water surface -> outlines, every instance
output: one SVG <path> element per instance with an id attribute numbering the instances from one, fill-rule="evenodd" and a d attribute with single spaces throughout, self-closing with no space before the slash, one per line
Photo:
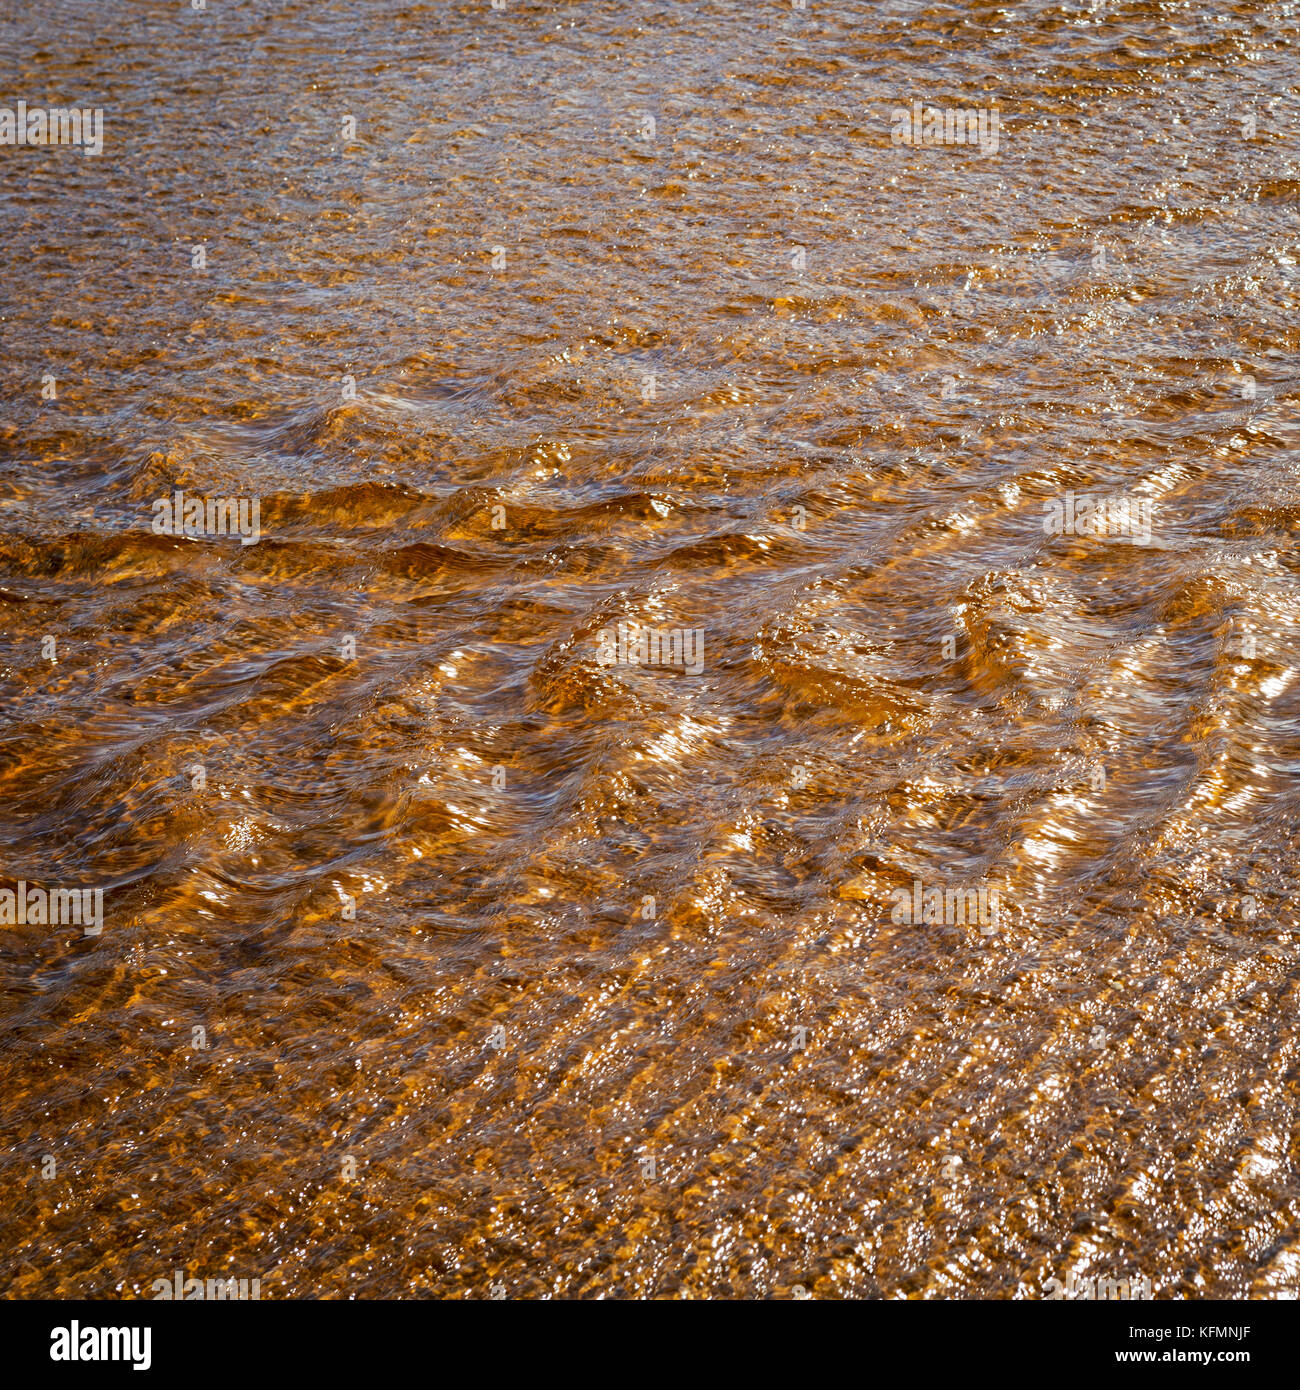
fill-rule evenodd
<path id="1" fill-rule="evenodd" d="M 174 4 L 52 2 L 0 20 L 1 101 L 103 108 L 105 151 L 4 147 L 0 205 L 0 882 L 103 887 L 105 929 L 4 924 L 0 1277 L 9 1296 L 144 1296 L 173 1271 L 261 1278 L 262 1297 L 1041 1297 L 1051 1278 L 1148 1278 L 1156 1297 L 1277 1298 L 1300 1287 L 1298 846 L 1300 842 L 1300 444 L 1296 3 L 662 3 Z M 892 144 L 891 112 L 912 102 L 1000 111 L 999 151 Z M 259 541 L 154 534 L 153 503 L 174 493 L 260 501 Z M 601 633 L 622 622 L 703 632 L 700 670 L 600 662 Z M 1071 491 L 1150 504 L 1150 535 L 1048 535 L 1045 509 Z M 1000 895 L 997 925 L 895 920 L 914 883 Z"/>

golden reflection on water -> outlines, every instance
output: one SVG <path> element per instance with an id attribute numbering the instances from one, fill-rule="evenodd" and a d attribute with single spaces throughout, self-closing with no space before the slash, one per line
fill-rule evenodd
<path id="1" fill-rule="evenodd" d="M 57 1 L 0 29 L 15 95 L 103 107 L 105 149 L 4 148 L 0 443 L 0 883 L 102 887 L 104 929 L 3 922 L 5 1131 L 0 1266 L 10 1296 L 147 1296 L 171 1271 L 261 1279 L 262 1297 L 1041 1297 L 1051 1278 L 1149 1278 L 1156 1297 L 1281 1297 L 1300 1286 L 1296 874 L 1299 751 L 1295 4 L 711 5 L 218 5 L 164 16 Z M 892 144 L 890 111 L 913 101 L 1001 111 L 999 152 Z M 257 541 L 154 533 L 153 503 L 175 494 L 259 501 Z M 1048 535 L 1044 511 L 1068 495 L 1124 498 L 1129 531 Z M 697 640 L 698 670 L 618 659 L 618 624 Z"/>

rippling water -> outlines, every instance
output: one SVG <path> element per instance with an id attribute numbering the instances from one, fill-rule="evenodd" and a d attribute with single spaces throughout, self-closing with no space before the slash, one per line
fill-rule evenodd
<path id="1" fill-rule="evenodd" d="M 1 104 L 102 107 L 105 150 L 1 147 L 0 883 L 102 888 L 104 928 L 4 923 L 0 1276 L 11 1296 L 144 1296 L 172 1273 L 260 1277 L 263 1297 L 1042 1297 L 1052 1278 L 1149 1278 L 1155 1297 L 1284 1297 L 1300 1288 L 1300 934 L 1295 903 L 1300 835 L 1300 517 L 1297 4 L 1215 3 L 604 3 L 79 5 L 56 0 L 0 24 Z M 999 111 L 999 150 L 894 143 L 890 113 L 912 103 Z M 158 534 L 155 501 L 186 496 L 258 500 L 258 538 Z M 698 669 L 607 659 L 620 622 L 699 635 Z M 1052 535 L 1044 520 L 1066 495 L 1118 497 L 1141 527 Z M 927 894 L 971 890 L 977 913 L 929 912 Z"/>

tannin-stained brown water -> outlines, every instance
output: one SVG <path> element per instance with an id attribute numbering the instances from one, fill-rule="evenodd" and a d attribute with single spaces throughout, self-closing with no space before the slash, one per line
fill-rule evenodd
<path id="1" fill-rule="evenodd" d="M 1071 1279 L 1147 1280 L 1155 1298 L 1279 1298 L 1300 1290 L 1300 867 L 1299 91 L 1296 3 L 653 3 L 180 3 L 54 2 L 0 16 L 0 105 L 102 107 L 104 149 L 0 146 L 0 886 L 101 888 L 104 926 L 2 922 L 0 1289 L 9 1296 L 147 1297 L 174 1274 L 259 1278 L 262 1297 L 1037 1297 Z M 998 149 L 895 142 L 897 109 L 997 109 Z M 158 534 L 156 502 L 183 496 L 258 501 L 259 536 Z M 1107 529 L 1050 527 L 1069 497 L 1121 499 Z M 637 659 L 644 628 L 688 646 L 677 666 Z"/>

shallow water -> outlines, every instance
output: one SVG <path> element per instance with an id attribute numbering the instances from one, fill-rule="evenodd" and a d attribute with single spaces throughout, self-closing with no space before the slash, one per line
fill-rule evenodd
<path id="1" fill-rule="evenodd" d="M 1155 1297 L 1286 1297 L 1300 1290 L 1300 935 L 1295 904 L 1300 833 L 1299 122 L 1296 3 L 932 4 L 440 4 L 54 4 L 0 19 L 1 101 L 102 107 L 105 149 L 2 148 L 0 314 L 0 882 L 103 888 L 104 928 L 4 924 L 0 1286 L 12 1296 L 145 1296 L 170 1273 L 259 1277 L 263 1297 L 1032 1297 L 1070 1276 L 1149 1280 Z M 1000 110 L 999 150 L 893 144 L 890 112 L 912 102 Z M 154 501 L 186 494 L 259 501 L 259 539 L 154 534 Z M 699 671 L 600 660 L 620 621 L 702 634 Z M 1048 508 L 1066 494 L 1120 496 L 1150 533 L 1048 535 Z M 898 921 L 915 884 L 979 893 L 986 921 Z"/>

